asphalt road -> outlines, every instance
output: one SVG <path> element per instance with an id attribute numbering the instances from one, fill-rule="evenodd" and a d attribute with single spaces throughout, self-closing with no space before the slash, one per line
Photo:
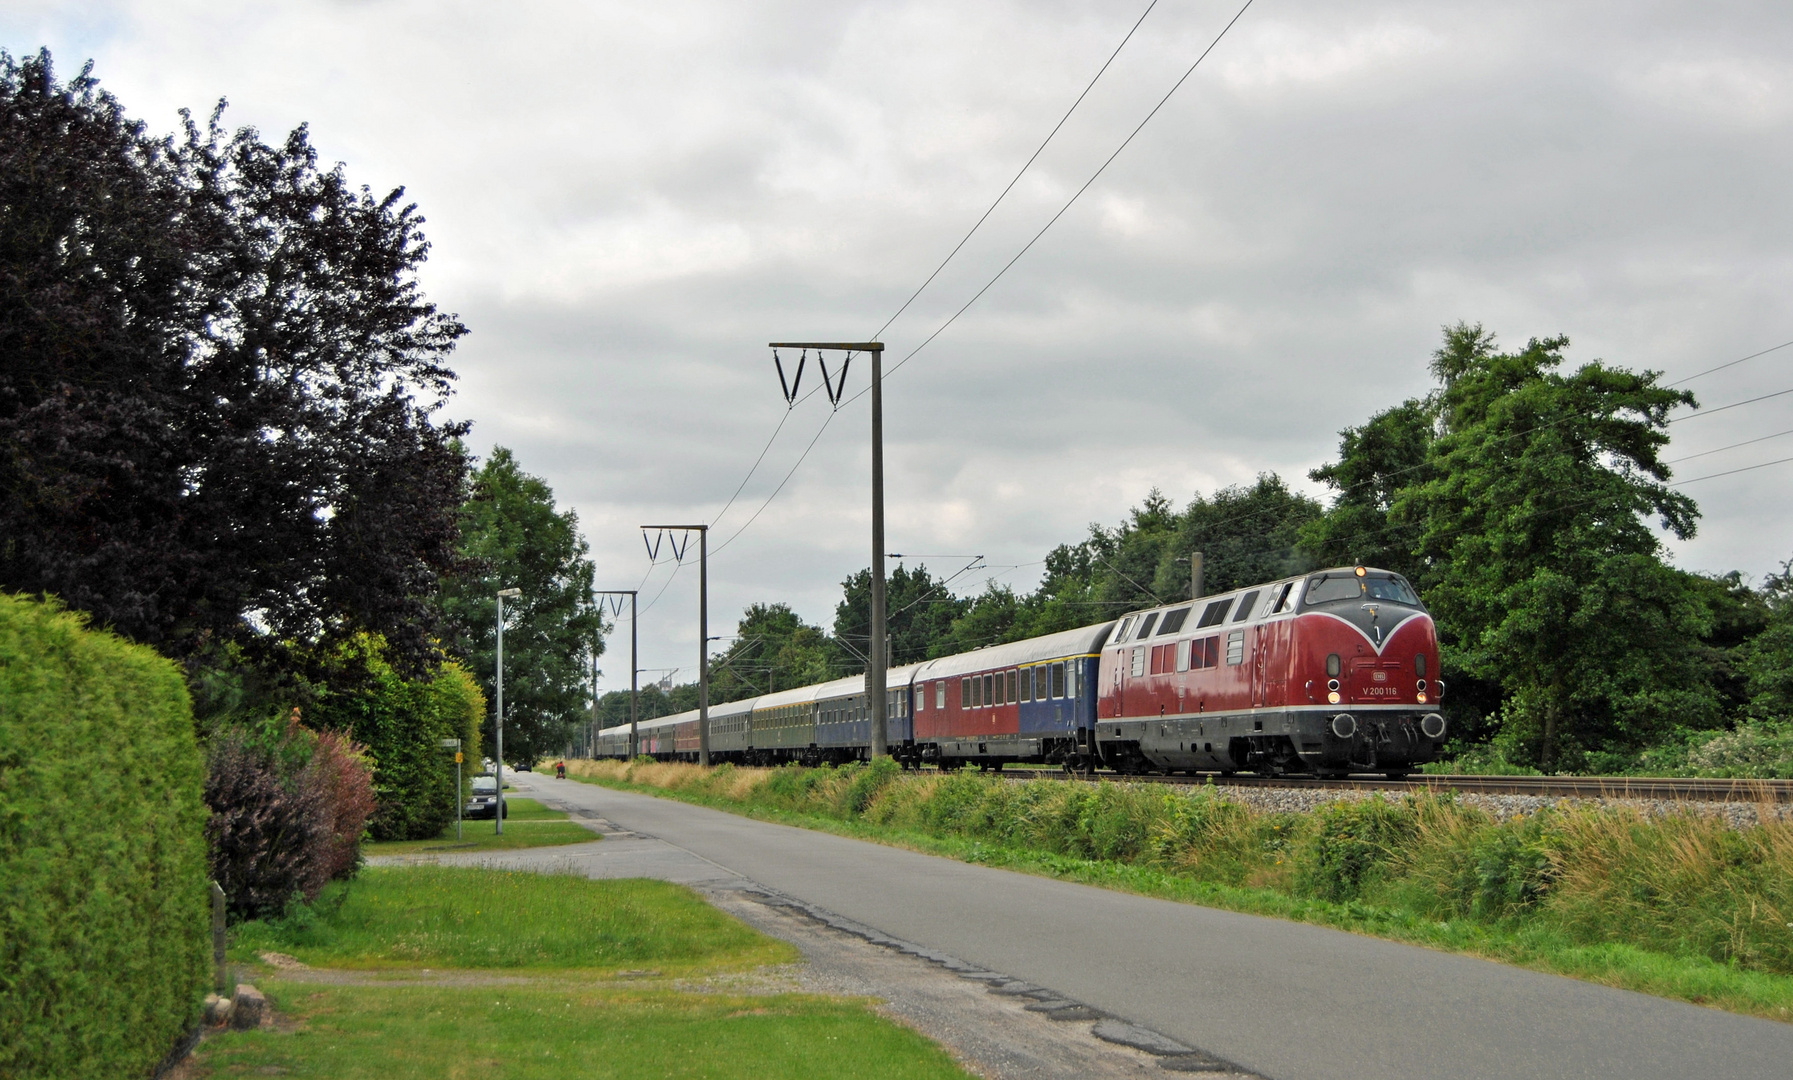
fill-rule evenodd
<path id="1" fill-rule="evenodd" d="M 737 875 L 887 933 L 1047 987 L 1278 1080 L 1454 1080 L 1458 1078 L 1632 1078 L 1646 1080 L 1793 1077 L 1793 1027 L 1319 927 L 1158 900 L 980 866 L 535 774 L 518 774 L 517 785 L 595 812 L 621 827 L 666 841 Z"/>

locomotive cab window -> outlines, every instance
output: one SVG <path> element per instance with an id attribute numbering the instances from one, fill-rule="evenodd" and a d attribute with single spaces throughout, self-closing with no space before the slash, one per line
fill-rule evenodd
<path id="1" fill-rule="evenodd" d="M 1334 574 L 1321 574 L 1309 579 L 1304 601 L 1310 606 L 1331 602 L 1355 599 L 1363 594 L 1364 586 L 1361 580 L 1350 572 Z"/>
<path id="2" fill-rule="evenodd" d="M 1409 584 L 1401 578 L 1391 575 L 1367 575 L 1364 581 L 1366 596 L 1370 599 L 1383 600 L 1410 606 L 1419 606 L 1419 599 Z"/>
<path id="3" fill-rule="evenodd" d="M 1295 599 L 1292 594 L 1297 582 L 1287 582 L 1278 591 L 1274 602 L 1270 608 L 1270 614 L 1276 614 L 1286 611 L 1293 610 Z"/>

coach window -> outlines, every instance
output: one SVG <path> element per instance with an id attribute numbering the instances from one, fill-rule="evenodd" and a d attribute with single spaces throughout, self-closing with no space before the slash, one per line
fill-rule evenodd
<path id="1" fill-rule="evenodd" d="M 985 674 L 983 678 L 983 703 L 987 708 L 999 703 L 1000 693 L 1000 687 L 993 674 Z"/>
<path id="2" fill-rule="evenodd" d="M 1237 611 L 1234 617 L 1233 622 L 1242 622 L 1249 618 L 1253 608 L 1260 594 L 1260 591 L 1252 591 L 1245 594 L 1239 601 Z"/>
<path id="3" fill-rule="evenodd" d="M 1192 609 L 1187 607 L 1167 612 L 1158 631 L 1159 636 L 1170 634 L 1180 631 Z"/>
<path id="4" fill-rule="evenodd" d="M 1019 701 L 1019 674 L 1018 670 L 1011 669 L 1007 674 L 1006 698 L 1009 703 L 1015 703 Z"/>
<path id="5" fill-rule="evenodd" d="M 1033 701 L 1033 683 L 1035 668 L 1020 669 L 1020 701 L 1025 703 Z"/>
<path id="6" fill-rule="evenodd" d="M 971 683 L 969 678 L 961 678 L 960 709 L 966 709 L 971 707 Z"/>
<path id="7" fill-rule="evenodd" d="M 947 680 L 940 680 L 935 683 L 935 707 L 938 709 L 944 709 L 946 704 Z"/>
<path id="8" fill-rule="evenodd" d="M 1154 612 L 1144 617 L 1135 640 L 1142 640 L 1148 637 L 1152 632 L 1155 623 L 1158 618 L 1158 613 Z"/>
<path id="9" fill-rule="evenodd" d="M 1050 680 L 1049 693 L 1051 698 L 1061 698 L 1065 696 L 1065 666 L 1062 662 L 1052 664 L 1050 668 Z"/>

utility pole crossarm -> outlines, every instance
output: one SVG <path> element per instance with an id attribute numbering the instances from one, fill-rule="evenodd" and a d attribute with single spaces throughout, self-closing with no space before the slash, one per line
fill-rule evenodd
<path id="1" fill-rule="evenodd" d="M 858 352 L 883 352 L 884 344 L 880 342 L 860 342 L 856 343 L 824 342 L 770 342 L 768 348 L 793 348 Z"/>

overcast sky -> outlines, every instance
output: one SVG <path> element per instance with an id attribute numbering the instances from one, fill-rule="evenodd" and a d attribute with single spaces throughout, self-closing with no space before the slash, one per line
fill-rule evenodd
<path id="1" fill-rule="evenodd" d="M 269 140 L 306 121 L 322 154 L 376 190 L 404 184 L 429 220 L 428 294 L 472 327 L 454 362 L 462 381 L 448 412 L 473 421 L 475 446 L 507 445 L 578 512 L 605 587 L 643 587 L 642 667 L 695 669 L 697 573 L 649 568 L 638 524 L 712 520 L 711 633 L 728 634 L 747 603 L 781 599 L 826 625 L 842 578 L 870 561 L 867 399 L 843 407 L 780 493 L 739 537 L 829 414 L 820 394 L 795 409 L 736 502 L 721 512 L 786 412 L 766 341 L 860 339 L 877 331 L 996 197 L 1138 18 L 1147 1 L 790 3 L 47 3 L 13 0 L 0 11 L 0 43 L 16 55 L 49 45 L 65 77 L 91 57 L 102 83 L 157 130 L 226 96 L 230 124 L 258 126 Z M 1304 474 L 1336 453 L 1338 430 L 1429 387 L 1425 364 L 1445 322 L 1482 321 L 1512 347 L 1535 335 L 1568 334 L 1572 362 L 1599 359 L 1681 378 L 1793 339 L 1793 8 L 1785 3 L 1258 2 L 1083 198 L 974 307 L 885 382 L 889 548 L 943 571 L 981 553 L 992 567 L 960 581 L 1034 587 L 1045 551 L 1120 517 L 1155 485 L 1177 502 L 1272 471 L 1317 494 Z M 1234 15 L 1239 0 L 1161 0 L 1077 112 L 984 228 L 885 335 L 887 372 L 984 285 L 1075 192 Z M 1671 547 L 1682 567 L 1763 575 L 1793 554 L 1792 463 L 1689 485 L 1705 514 L 1698 538 Z M 1793 429 L 1791 395 L 1675 424 L 1671 459 Z M 1710 408 L 1793 387 L 1792 347 L 1687 383 Z M 1793 456 L 1791 434 L 1677 464 L 1683 480 Z M 611 649 L 605 685 L 627 686 L 627 653 Z M 853 363 L 849 393 L 866 387 L 866 364 Z"/>

